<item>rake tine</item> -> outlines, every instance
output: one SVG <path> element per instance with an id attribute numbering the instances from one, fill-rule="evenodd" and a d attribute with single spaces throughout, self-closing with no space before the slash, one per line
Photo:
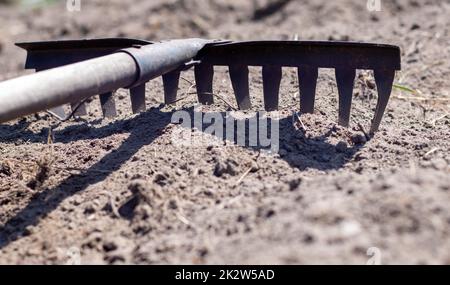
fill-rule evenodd
<path id="1" fill-rule="evenodd" d="M 200 64 L 195 67 L 194 71 L 195 73 L 195 78 L 197 89 L 199 103 L 206 105 L 214 104 L 213 87 L 213 82 L 214 70 L 213 65 L 207 64 Z"/>
<path id="2" fill-rule="evenodd" d="M 66 113 L 64 109 L 64 106 L 57 106 L 59 107 L 55 107 L 48 110 L 52 113 L 52 114 L 56 116 L 60 119 L 62 120 L 62 119 L 66 118 Z"/>
<path id="3" fill-rule="evenodd" d="M 175 71 L 166 74 L 162 76 L 163 80 L 164 92 L 164 96 L 165 104 L 170 104 L 174 103 L 177 99 L 177 95 L 180 76 L 180 72 L 179 71 Z"/>
<path id="4" fill-rule="evenodd" d="M 262 70 L 263 80 L 263 89 L 264 95 L 265 111 L 273 111 L 278 109 L 279 97 L 279 90 L 281 81 L 282 73 L 282 66 L 273 66 L 265 65 Z"/>
<path id="5" fill-rule="evenodd" d="M 336 76 L 337 85 L 339 94 L 339 117 L 338 121 L 340 126 L 348 127 L 349 125 L 351 107 L 352 101 L 354 82 L 356 74 L 356 70 L 348 68 L 339 68 L 335 70 Z"/>
<path id="6" fill-rule="evenodd" d="M 249 74 L 249 70 L 247 66 L 243 65 L 230 65 L 229 67 L 230 77 L 234 91 L 237 102 L 239 109 L 243 110 L 247 110 L 251 108 L 250 96 L 249 91 L 249 80 L 248 78 Z"/>
<path id="7" fill-rule="evenodd" d="M 378 130 L 380 124 L 387 105 L 391 94 L 395 75 L 395 70 L 374 70 L 374 75 L 377 86 L 378 92 L 378 99 L 374 118 L 372 122 L 370 133 L 373 134 Z"/>
<path id="8" fill-rule="evenodd" d="M 99 94 L 101 106 L 104 117 L 111 118 L 117 116 L 115 101 L 113 96 L 113 92 L 109 92 L 100 95 Z"/>
<path id="9" fill-rule="evenodd" d="M 80 105 L 79 101 L 78 103 L 72 103 L 70 104 L 72 111 L 76 109 L 75 113 L 73 115 L 77 117 L 86 116 L 87 114 L 87 108 L 86 103 L 83 103 L 82 102 L 80 106 L 79 103 Z"/>
<path id="10" fill-rule="evenodd" d="M 135 113 L 142 112 L 146 110 L 145 89 L 145 83 L 140 85 L 139 85 L 130 89 L 130 93 L 132 112 Z"/>
<path id="11" fill-rule="evenodd" d="M 310 67 L 306 66 L 298 67 L 298 74 L 300 94 L 300 113 L 314 113 L 314 109 L 316 88 L 318 76 L 318 68 Z"/>

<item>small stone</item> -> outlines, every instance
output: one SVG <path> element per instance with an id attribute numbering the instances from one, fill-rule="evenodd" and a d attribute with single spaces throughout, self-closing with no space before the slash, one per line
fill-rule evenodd
<path id="1" fill-rule="evenodd" d="M 105 260 L 110 264 L 115 264 L 122 263 L 126 261 L 126 258 L 121 254 L 113 254 L 105 257 Z"/>
<path id="2" fill-rule="evenodd" d="M 40 256 L 42 253 L 40 249 L 36 247 L 32 247 L 34 248 L 30 248 L 26 251 L 26 255 L 29 256 Z"/>
<path id="3" fill-rule="evenodd" d="M 0 174 L 3 174 L 7 176 L 11 176 L 12 174 L 12 170 L 10 164 L 6 162 L 2 162 L 0 165 Z"/>
<path id="4" fill-rule="evenodd" d="M 412 31 L 420 29 L 421 27 L 419 24 L 415 23 L 411 26 L 410 30 Z"/>
<path id="5" fill-rule="evenodd" d="M 110 242 L 106 242 L 103 244 L 103 248 L 105 252 L 110 252 L 116 250 L 118 248 L 115 242 L 111 241 Z"/>
<path id="6" fill-rule="evenodd" d="M 289 153 L 284 149 L 280 149 L 279 151 L 279 155 L 282 157 L 284 157 Z"/>
<path id="7" fill-rule="evenodd" d="M 359 144 L 363 144 L 367 142 L 367 140 L 365 136 L 366 135 L 360 134 L 356 134 L 351 137 L 352 142 L 357 145 Z"/>
<path id="8" fill-rule="evenodd" d="M 309 244 L 314 243 L 315 239 L 313 235 L 309 234 L 306 234 L 303 238 L 303 242 L 307 244 Z"/>
<path id="9" fill-rule="evenodd" d="M 366 82 L 365 83 L 368 88 L 374 90 L 376 87 L 376 85 L 374 81 L 368 79 L 364 81 Z"/>
<path id="10" fill-rule="evenodd" d="M 344 221 L 340 227 L 341 233 L 343 237 L 348 238 L 352 237 L 359 234 L 362 231 L 361 226 L 358 222 L 354 221 Z"/>
<path id="11" fill-rule="evenodd" d="M 23 236 L 28 236 L 32 235 L 35 231 L 35 228 L 32 226 L 30 225 L 26 227 L 23 232 Z"/>
<path id="12" fill-rule="evenodd" d="M 346 151 L 348 147 L 347 143 L 343 141 L 340 141 L 336 146 L 336 148 L 335 146 L 337 152 L 342 153 Z"/>
<path id="13" fill-rule="evenodd" d="M 176 199 L 171 199 L 168 204 L 169 209 L 175 210 L 178 209 L 178 203 Z"/>
<path id="14" fill-rule="evenodd" d="M 205 257 L 209 252 L 207 248 L 203 248 L 199 250 L 198 253 L 200 257 Z"/>
<path id="15" fill-rule="evenodd" d="M 275 210 L 271 209 L 269 209 L 266 214 L 266 218 L 269 218 L 275 215 L 276 214 Z"/>
<path id="16" fill-rule="evenodd" d="M 241 223 L 246 221 L 247 219 L 248 218 L 244 215 L 240 214 L 237 218 L 237 222 Z"/>
<path id="17" fill-rule="evenodd" d="M 289 190 L 292 191 L 293 191 L 297 190 L 300 186 L 302 182 L 302 178 L 296 178 L 298 179 L 294 179 L 290 181 L 289 182 Z"/>
<path id="18" fill-rule="evenodd" d="M 358 153 L 354 158 L 355 161 L 361 161 L 367 159 L 367 156 L 366 155 L 362 153 Z"/>
<path id="19" fill-rule="evenodd" d="M 128 189 L 134 194 L 136 194 L 145 193 L 149 187 L 149 186 L 145 180 L 134 180 L 128 185 Z"/>
<path id="20" fill-rule="evenodd" d="M 164 186 L 168 184 L 168 179 L 169 175 L 166 173 L 157 173 L 154 177 L 154 178 L 153 182 L 161 186 Z"/>
<path id="21" fill-rule="evenodd" d="M 87 205 L 86 206 L 84 210 L 84 213 L 88 215 L 91 214 L 95 213 L 96 210 L 94 206 L 90 203 Z"/>
<path id="22" fill-rule="evenodd" d="M 214 193 L 210 190 L 207 190 L 203 191 L 203 193 L 205 196 L 212 197 L 214 196 Z"/>
<path id="23" fill-rule="evenodd" d="M 214 171 L 214 175 L 218 177 L 221 177 L 225 174 L 233 175 L 233 176 L 237 174 L 237 163 L 231 160 L 227 160 L 224 162 L 218 162 L 215 167 Z"/>
<path id="24" fill-rule="evenodd" d="M 82 197 L 76 197 L 73 201 L 73 205 L 75 206 L 79 206 L 80 205 L 84 202 Z"/>
<path id="25" fill-rule="evenodd" d="M 260 168 L 258 164 L 257 163 L 253 161 L 251 164 L 251 172 L 253 173 L 257 172 Z"/>
<path id="26" fill-rule="evenodd" d="M 356 167 L 355 171 L 356 173 L 361 174 L 363 172 L 364 168 L 362 164 L 360 164 Z"/>

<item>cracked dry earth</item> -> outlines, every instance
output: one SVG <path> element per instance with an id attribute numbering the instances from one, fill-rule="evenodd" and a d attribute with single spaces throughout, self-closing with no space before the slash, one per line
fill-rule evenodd
<path id="1" fill-rule="evenodd" d="M 22 70 L 25 53 L 12 45 L 18 41 L 121 36 L 143 38 L 152 40 L 188 37 L 251 39 L 361 40 L 399 45 L 402 50 L 403 71 L 397 74 L 396 83 L 418 90 L 413 94 L 395 88 L 380 130 L 373 139 L 367 141 L 363 131 L 370 123 L 377 97 L 371 72 L 359 71 L 353 98 L 351 128 L 337 126 L 337 90 L 332 70 L 321 70 L 318 85 L 315 114 L 297 117 L 292 113 L 298 110 L 298 83 L 295 70 L 285 68 L 281 89 L 280 126 L 280 152 L 270 157 L 254 148 L 242 147 L 193 130 L 194 134 L 203 137 L 203 144 L 182 147 L 172 142 L 172 135 L 183 127 L 171 123 L 171 115 L 177 110 L 191 110 L 197 99 L 191 93 L 192 71 L 186 72 L 180 86 L 180 101 L 174 106 L 162 106 L 162 84 L 160 78 L 147 85 L 147 112 L 131 115 L 127 91 L 119 90 L 116 95 L 120 116 L 114 119 L 101 119 L 97 98 L 90 103 L 89 116 L 60 124 L 45 113 L 0 125 L 0 264 L 67 264 L 78 254 L 84 264 L 218 264 L 365 264 L 368 260 L 367 249 L 374 247 L 380 249 L 382 264 L 450 264 L 450 127 L 449 106 L 450 34 L 450 1 L 383 1 L 382 12 L 368 12 L 363 1 L 287 1 L 276 10 L 265 9 L 270 1 L 175 0 L 167 1 L 98 1 L 83 1 L 82 13 L 68 13 L 63 2 L 35 9 L 0 6 L 0 80 L 27 73 Z M 215 78 L 215 92 L 235 106 L 228 70 L 217 68 Z M 262 82 L 259 68 L 251 68 L 251 95 L 254 106 L 249 116 L 262 108 Z M 231 108 L 218 99 L 214 105 L 204 107 L 202 112 L 224 112 Z"/>

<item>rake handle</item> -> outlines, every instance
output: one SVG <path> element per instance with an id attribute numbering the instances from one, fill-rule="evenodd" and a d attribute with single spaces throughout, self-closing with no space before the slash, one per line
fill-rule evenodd
<path id="1" fill-rule="evenodd" d="M 21 77 L 0 83 L 0 122 L 5 122 L 20 117 L 65 104 L 80 101 L 97 94 L 101 94 L 132 84 L 136 77 L 137 67 L 132 57 L 124 53 L 118 53 L 99 58 L 57 68 Z"/>
<path id="2" fill-rule="evenodd" d="M 196 56 L 199 50 L 203 48 L 209 41 L 198 39 L 189 39 L 187 40 L 177 40 L 159 43 L 151 45 L 122 50 L 113 54 L 28 75 L 0 83 L 0 123 L 9 121 L 27 115 L 65 104 L 80 101 L 92 96 L 107 93 L 122 88 L 133 87 L 176 69 Z"/>

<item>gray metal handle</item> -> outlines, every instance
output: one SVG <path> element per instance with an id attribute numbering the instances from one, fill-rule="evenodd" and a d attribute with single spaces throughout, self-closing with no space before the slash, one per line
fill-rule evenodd
<path id="1" fill-rule="evenodd" d="M 113 54 L 25 76 L 0 83 L 0 122 L 6 122 L 24 116 L 68 103 L 80 101 L 92 96 L 109 92 L 122 88 L 132 87 L 167 73 L 176 69 L 181 65 L 192 60 L 203 47 L 212 41 L 197 39 L 188 39 L 186 40 L 174 40 L 140 47 L 125 49 Z"/>

